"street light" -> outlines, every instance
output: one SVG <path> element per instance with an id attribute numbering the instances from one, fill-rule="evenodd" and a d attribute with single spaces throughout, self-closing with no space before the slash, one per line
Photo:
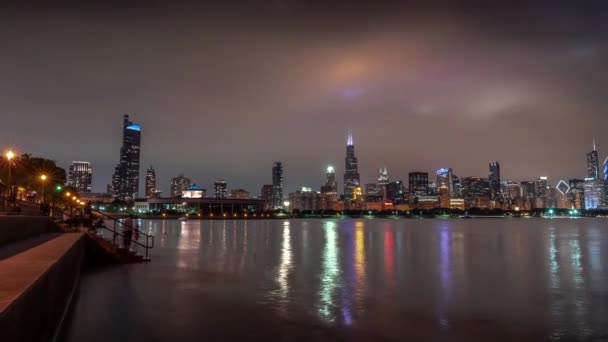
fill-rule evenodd
<path id="1" fill-rule="evenodd" d="M 40 178 L 42 182 L 42 203 L 45 203 L 45 192 L 47 176 L 44 174 L 43 173 L 40 177 Z"/>
<path id="2" fill-rule="evenodd" d="M 11 162 L 15 155 L 13 151 L 12 150 L 8 150 L 5 155 L 8 161 L 8 170 L 7 185 L 8 189 L 9 201 L 12 197 L 11 179 Z"/>

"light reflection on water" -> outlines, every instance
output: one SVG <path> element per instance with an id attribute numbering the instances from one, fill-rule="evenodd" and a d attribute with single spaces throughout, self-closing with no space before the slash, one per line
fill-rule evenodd
<path id="1" fill-rule="evenodd" d="M 336 303 L 334 303 L 334 292 L 338 284 L 340 271 L 338 267 L 338 253 L 337 240 L 336 223 L 333 221 L 326 221 L 324 224 L 324 239 L 323 260 L 321 278 L 321 288 L 319 292 L 320 301 L 319 308 L 320 315 L 325 319 L 332 322 L 335 318 L 334 314 Z"/>
<path id="2" fill-rule="evenodd" d="M 428 318 L 430 327 L 448 336 L 474 317 L 488 317 L 501 329 L 515 324 L 552 339 L 590 339 L 608 332 L 608 268 L 604 264 L 608 259 L 608 230 L 601 220 L 312 220 L 236 221 L 143 221 L 161 242 L 152 256 L 155 263 L 198 271 L 210 270 L 234 274 L 237 291 L 229 294 L 251 302 L 268 304 L 287 317 L 299 311 L 311 314 L 327 324 L 342 327 L 364 327 L 381 336 L 398 336 L 403 333 L 400 321 L 413 314 L 420 321 Z"/>

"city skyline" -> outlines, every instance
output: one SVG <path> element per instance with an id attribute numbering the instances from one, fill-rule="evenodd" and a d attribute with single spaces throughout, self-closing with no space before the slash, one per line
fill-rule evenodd
<path id="1" fill-rule="evenodd" d="M 606 33 L 607 12 L 590 5 L 494 5 L 483 8 L 447 6 L 441 9 L 394 4 L 382 6 L 338 2 L 335 7 L 313 2 L 269 2 L 261 7 L 231 4 L 171 5 L 161 2 L 149 8 L 117 4 L 45 8 L 9 7 L 1 15 L 8 28 L 0 33 L 6 45 L 2 57 L 5 77 L 0 81 L 3 97 L 3 118 L 12 124 L 0 126 L 1 144 L 7 148 L 52 158 L 66 169 L 72 160 L 89 160 L 95 169 L 93 192 L 104 191 L 115 166 L 120 137 L 114 118 L 128 112 L 145 129 L 141 166 L 155 165 L 159 187 L 166 195 L 170 178 L 182 172 L 209 189 L 213 180 L 223 178 L 236 187 L 254 190 L 269 182 L 267 166 L 278 159 L 285 164 L 285 187 L 289 192 L 303 185 L 317 185 L 327 165 L 333 165 L 341 175 L 345 132 L 354 132 L 362 184 L 374 181 L 377 169 L 386 165 L 391 174 L 404 180 L 409 171 L 421 170 L 429 172 L 448 165 L 461 177 L 468 175 L 486 176 L 488 162 L 498 160 L 505 178 L 519 180 L 547 176 L 552 180 L 581 177 L 581 163 L 592 139 L 596 136 L 602 162 L 608 145 L 602 129 L 608 125 L 604 93 L 608 80 Z"/>

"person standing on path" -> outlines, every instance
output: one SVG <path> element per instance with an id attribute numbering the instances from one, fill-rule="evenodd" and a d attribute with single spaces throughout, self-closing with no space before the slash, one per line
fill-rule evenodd
<path id="1" fill-rule="evenodd" d="M 129 250 L 130 248 L 131 241 L 133 230 L 132 231 L 133 221 L 133 215 L 129 215 L 129 217 L 127 217 L 123 223 L 123 244 L 125 249 Z"/>

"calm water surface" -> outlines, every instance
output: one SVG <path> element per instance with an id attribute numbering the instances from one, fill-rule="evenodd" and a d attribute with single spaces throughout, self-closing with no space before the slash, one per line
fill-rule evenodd
<path id="1" fill-rule="evenodd" d="M 151 263 L 106 268 L 84 274 L 73 314 L 64 336 L 66 341 L 142 340 L 150 341 L 262 340 L 459 341 L 608 341 L 608 221 L 596 219 L 363 220 L 341 220 L 199 221 L 142 221 L 141 226 L 158 236 Z"/>

